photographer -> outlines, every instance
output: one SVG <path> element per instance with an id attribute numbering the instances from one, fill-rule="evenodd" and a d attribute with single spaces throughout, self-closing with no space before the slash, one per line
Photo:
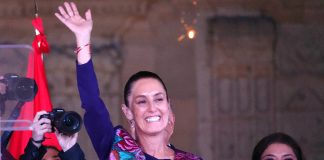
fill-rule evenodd
<path id="1" fill-rule="evenodd" d="M 51 120 L 47 118 L 40 118 L 41 115 L 48 114 L 46 111 L 40 111 L 35 115 L 33 123 L 32 137 L 29 141 L 25 149 L 25 150 L 24 154 L 19 158 L 22 160 L 42 160 L 44 157 L 44 155 L 49 156 L 48 154 L 50 154 L 47 148 L 41 144 L 44 140 L 44 134 L 48 132 L 52 132 L 52 129 Z M 55 129 L 55 133 L 59 142 L 60 146 L 62 147 L 62 151 L 58 152 L 58 155 L 50 155 L 50 157 L 65 160 L 84 160 L 84 154 L 80 147 L 76 142 L 77 141 L 78 133 L 76 133 L 72 135 L 65 135 L 61 133 L 58 132 L 56 128 Z"/>

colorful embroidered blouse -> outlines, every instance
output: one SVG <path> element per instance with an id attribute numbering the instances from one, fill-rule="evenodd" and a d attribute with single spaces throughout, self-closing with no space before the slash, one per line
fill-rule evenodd
<path id="1" fill-rule="evenodd" d="M 82 106 L 85 110 L 84 119 L 84 124 L 92 143 L 97 154 L 100 160 L 107 160 L 108 158 L 113 160 L 126 159 L 149 160 L 157 160 L 152 156 L 144 153 L 140 147 L 127 131 L 120 126 L 114 128 L 110 119 L 109 113 L 105 105 L 101 99 L 97 79 L 94 70 L 92 60 L 82 65 L 77 65 L 77 80 L 79 92 L 82 104 Z M 192 160 L 203 159 L 195 155 L 179 150 L 172 146 L 170 146 L 175 152 L 175 160 Z"/>

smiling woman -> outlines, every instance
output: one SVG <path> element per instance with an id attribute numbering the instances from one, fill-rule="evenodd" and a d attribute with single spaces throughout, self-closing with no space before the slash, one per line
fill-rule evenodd
<path id="1" fill-rule="evenodd" d="M 114 127 L 110 119 L 109 113 L 100 97 L 97 79 L 94 70 L 91 58 L 90 43 L 90 37 L 93 24 L 90 9 L 85 12 L 85 18 L 81 17 L 74 2 L 69 3 L 65 1 L 64 6 L 58 6 L 59 13 L 55 13 L 55 16 L 75 34 L 77 46 L 75 52 L 77 56 L 77 79 L 79 92 L 82 103 L 82 106 L 85 110 L 84 123 L 95 150 L 100 160 L 113 159 L 149 159 L 153 160 L 160 159 L 184 159 L 188 160 L 201 158 L 193 154 L 177 149 L 169 143 L 170 138 L 173 132 L 174 122 L 175 118 L 172 112 L 166 87 L 161 79 L 157 74 L 147 71 L 141 71 L 131 76 L 127 82 L 124 89 L 124 104 L 122 104 L 122 110 L 130 124 L 130 134 L 121 126 Z"/>
<path id="2" fill-rule="evenodd" d="M 165 128 L 167 127 L 170 115 L 171 110 L 169 100 L 165 88 L 163 81 L 155 74 L 151 72 L 147 71 L 140 71 L 132 76 L 126 85 L 131 87 L 125 87 L 124 96 L 125 103 L 122 107 L 124 113 L 129 121 L 134 121 L 137 133 L 138 138 L 141 139 L 140 137 L 146 134 L 153 134 L 161 132 Z"/>

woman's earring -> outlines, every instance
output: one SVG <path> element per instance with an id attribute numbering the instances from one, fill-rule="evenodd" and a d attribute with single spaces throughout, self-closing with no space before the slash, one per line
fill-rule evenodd
<path id="1" fill-rule="evenodd" d="M 131 127 L 134 128 L 135 126 L 135 121 L 134 120 L 130 120 L 129 122 Z"/>

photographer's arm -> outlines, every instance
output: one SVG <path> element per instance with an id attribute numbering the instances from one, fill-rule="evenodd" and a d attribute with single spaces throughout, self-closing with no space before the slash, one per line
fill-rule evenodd
<path id="1" fill-rule="evenodd" d="M 85 157 L 83 151 L 82 152 L 81 148 L 77 142 L 76 144 L 71 147 L 71 148 L 64 152 L 63 151 L 59 152 L 59 157 L 63 160 L 85 160 Z"/>
<path id="2" fill-rule="evenodd" d="M 47 151 L 45 147 L 43 146 L 38 147 L 34 145 L 33 141 L 31 140 L 33 139 L 30 139 L 27 145 L 24 150 L 24 154 L 20 156 L 19 160 L 41 160 L 43 156 L 44 156 Z"/>
<path id="3" fill-rule="evenodd" d="M 70 136 L 69 135 L 65 135 L 61 134 L 56 131 L 55 133 L 57 137 L 59 143 L 62 148 L 62 150 L 59 154 L 59 157 L 63 160 L 84 160 L 85 158 L 83 151 L 82 151 L 80 146 L 77 143 L 78 132 Z"/>
<path id="4" fill-rule="evenodd" d="M 20 159 L 23 160 L 37 159 L 35 160 L 41 159 L 46 152 L 46 148 L 44 148 L 41 144 L 44 139 L 44 134 L 48 132 L 51 132 L 52 127 L 51 126 L 51 122 L 49 119 L 45 118 L 39 119 L 40 116 L 48 113 L 45 111 L 39 111 L 41 112 L 37 112 L 34 118 L 32 128 L 33 128 L 32 133 L 32 137 L 29 141 L 24 151 L 24 154 L 20 156 Z"/>

